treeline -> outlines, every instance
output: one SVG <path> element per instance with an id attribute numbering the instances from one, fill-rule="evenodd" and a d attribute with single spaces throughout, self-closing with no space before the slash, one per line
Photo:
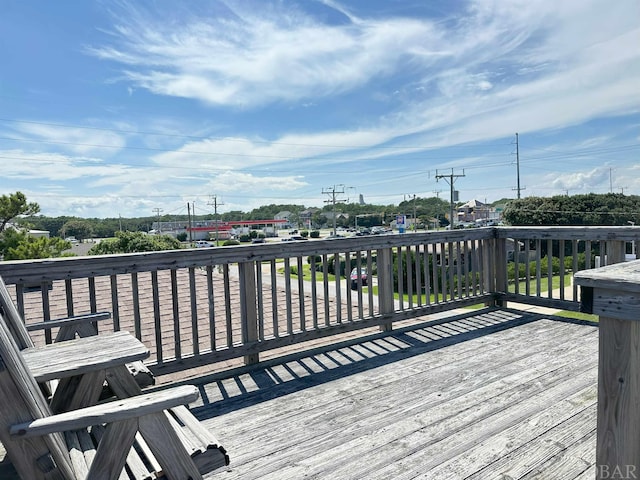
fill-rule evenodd
<path id="1" fill-rule="evenodd" d="M 618 225 L 629 225 L 629 222 L 640 225 L 640 196 L 611 193 L 607 194 L 561 195 L 550 197 L 530 197 L 509 201 L 503 213 L 503 220 L 510 225 L 529 226 L 551 225 L 565 226 L 602 225 L 609 226 Z"/>
<path id="2" fill-rule="evenodd" d="M 17 223 L 32 229 L 49 231 L 52 237 L 62 237 L 73 236 L 79 240 L 90 238 L 113 238 L 118 231 L 141 231 L 146 232 L 152 229 L 152 225 L 159 220 L 164 222 L 175 221 L 188 221 L 190 217 L 186 215 L 168 215 L 131 218 L 84 218 L 67 216 L 53 217 L 34 215 L 17 219 Z M 387 224 L 400 213 L 412 218 L 415 211 L 419 223 L 427 225 L 435 218 L 439 219 L 442 225 L 449 224 L 444 215 L 449 212 L 449 203 L 436 197 L 428 198 L 416 197 L 396 205 L 380 205 L 349 203 L 340 203 L 336 205 L 337 226 L 349 227 L 357 225 L 363 227 Z M 192 221 L 220 219 L 222 221 L 259 220 L 272 219 L 278 214 L 284 211 L 291 212 L 290 219 L 295 226 L 300 223 L 301 213 L 309 209 L 303 205 L 289 204 L 270 204 L 254 209 L 250 212 L 236 211 L 225 212 L 215 217 L 213 213 L 192 216 Z M 315 228 L 333 224 L 333 205 L 327 205 L 320 209 L 315 209 L 311 219 Z"/>
<path id="3" fill-rule="evenodd" d="M 572 225 L 627 225 L 631 222 L 640 225 L 640 195 L 606 194 L 562 195 L 550 197 L 530 197 L 514 200 L 503 199 L 495 203 L 506 204 L 502 219 L 506 224 L 526 226 L 549 225 L 567 226 Z M 412 217 L 416 214 L 419 229 L 431 225 L 435 218 L 441 227 L 448 225 L 449 202 L 436 197 L 423 198 L 411 197 L 398 204 L 380 205 L 352 203 L 340 203 L 335 206 L 337 227 L 371 227 L 377 225 L 385 225 L 394 220 L 396 215 L 403 214 Z M 114 237 L 117 231 L 149 231 L 158 218 L 154 216 L 131 218 L 84 218 L 67 216 L 53 217 L 31 215 L 16 219 L 17 223 L 33 229 L 49 231 L 51 236 L 58 237 L 74 236 L 79 239 Z M 272 219 L 282 211 L 290 212 L 290 219 L 293 225 L 301 225 L 301 214 L 310 208 L 297 204 L 270 204 L 254 209 L 249 212 L 233 211 L 222 213 L 216 217 L 223 221 L 256 220 Z M 329 204 L 320 209 L 315 209 L 311 219 L 313 228 L 331 226 L 333 222 L 333 205 Z M 161 221 L 189 221 L 186 215 L 163 215 L 159 217 Z M 191 217 L 193 221 L 215 219 L 213 212 Z"/>

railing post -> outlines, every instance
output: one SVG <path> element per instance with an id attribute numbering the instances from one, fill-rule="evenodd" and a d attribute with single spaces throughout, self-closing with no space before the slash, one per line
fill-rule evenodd
<path id="1" fill-rule="evenodd" d="M 500 298 L 500 294 L 506 293 L 508 292 L 507 269 L 507 238 L 495 238 L 495 244 L 494 253 L 495 257 L 494 264 L 495 289 L 494 294 L 496 297 L 494 305 L 500 307 L 507 307 L 506 301 Z"/>
<path id="2" fill-rule="evenodd" d="M 606 242 L 606 265 L 609 265 L 626 261 L 625 260 L 625 248 L 626 244 L 624 241 L 616 240 L 610 240 Z"/>
<path id="3" fill-rule="evenodd" d="M 599 315 L 598 410 L 596 456 L 596 479 L 614 478 L 613 471 L 621 478 L 638 478 L 640 472 L 640 260 L 626 263 L 620 263 L 597 269 L 578 272 L 575 276 L 575 282 L 582 287 L 581 296 L 581 310 Z"/>
<path id="4" fill-rule="evenodd" d="M 506 306 L 506 302 L 499 298 L 501 293 L 506 293 L 507 289 L 506 266 L 507 259 L 506 256 L 506 238 L 491 238 L 482 240 L 483 249 L 482 253 L 483 261 L 483 278 L 486 291 L 493 295 L 493 299 L 485 302 L 485 306 Z"/>
<path id="5" fill-rule="evenodd" d="M 242 340 L 244 345 L 259 341 L 259 338 L 256 281 L 254 263 L 250 261 L 248 262 L 242 262 L 238 263 L 239 273 L 240 300 L 241 320 Z M 259 362 L 259 353 L 255 352 L 244 356 L 244 361 L 245 365 L 255 364 Z"/>
<path id="6" fill-rule="evenodd" d="M 384 248 L 377 251 L 377 264 L 378 286 L 378 305 L 380 314 L 390 314 L 395 310 L 394 303 L 393 280 L 393 256 L 391 248 Z M 392 322 L 379 325 L 381 331 L 392 331 Z"/>

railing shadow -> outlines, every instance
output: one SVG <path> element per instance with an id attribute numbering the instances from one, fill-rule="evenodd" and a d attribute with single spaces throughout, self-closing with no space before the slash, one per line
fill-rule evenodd
<path id="1" fill-rule="evenodd" d="M 289 355 L 251 367 L 243 367 L 233 374 L 204 377 L 188 382 L 197 385 L 200 391 L 202 404 L 192 408 L 192 412 L 201 420 L 241 409 L 338 379 L 360 373 L 387 364 L 533 322 L 543 318 L 564 321 L 572 320 L 537 313 L 515 310 L 491 308 L 467 313 L 397 329 L 391 332 L 377 334 Z"/>

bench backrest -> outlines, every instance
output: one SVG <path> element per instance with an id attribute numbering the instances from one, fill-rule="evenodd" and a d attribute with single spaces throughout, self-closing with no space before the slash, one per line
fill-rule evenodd
<path id="1" fill-rule="evenodd" d="M 18 439 L 9 436 L 9 429 L 11 425 L 47 417 L 52 414 L 47 401 L 25 362 L 20 350 L 6 324 L 3 315 L 0 313 L 0 440 L 4 446 L 11 461 L 22 479 L 55 479 L 74 480 L 75 478 L 67 448 L 62 434 L 56 434 Z"/>
<path id="2" fill-rule="evenodd" d="M 34 346 L 33 342 L 26 328 L 23 320 L 15 305 L 7 287 L 1 276 L 0 278 L 0 312 L 4 318 L 8 329 L 20 350 Z"/>

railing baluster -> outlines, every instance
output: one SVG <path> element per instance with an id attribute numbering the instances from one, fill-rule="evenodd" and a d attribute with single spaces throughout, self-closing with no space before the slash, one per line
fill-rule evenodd
<path id="1" fill-rule="evenodd" d="M 336 321 L 338 324 L 342 323 L 342 305 L 341 282 L 341 265 L 339 253 L 334 253 L 335 279 L 335 303 L 336 309 L 335 313 L 336 317 Z"/>
<path id="2" fill-rule="evenodd" d="M 298 287 L 299 311 L 299 327 L 301 331 L 306 331 L 305 301 L 304 288 L 304 277 L 302 257 L 297 257 L 298 279 Z"/>
<path id="3" fill-rule="evenodd" d="M 277 339 L 279 336 L 279 326 L 278 303 L 278 298 L 277 275 L 277 267 L 275 259 L 272 259 L 270 263 L 271 287 L 272 309 L 272 320 L 273 336 Z"/>
<path id="4" fill-rule="evenodd" d="M 404 263 L 406 264 L 407 291 L 408 304 L 408 308 L 411 309 L 413 308 L 413 264 L 412 259 L 413 251 L 412 247 L 408 245 L 404 250 L 406 259 Z"/>
<path id="5" fill-rule="evenodd" d="M 456 266 L 454 246 L 454 243 L 450 242 L 446 245 L 448 245 L 448 252 L 447 259 L 448 269 L 449 291 L 449 298 L 452 302 L 455 297 L 454 274 Z"/>
<path id="6" fill-rule="evenodd" d="M 431 304 L 431 284 L 430 277 L 431 273 L 430 264 L 430 259 L 431 257 L 429 252 L 430 244 L 424 242 L 423 247 L 423 261 L 424 279 L 425 303 L 427 306 Z"/>
<path id="7" fill-rule="evenodd" d="M 553 252 L 552 248 L 553 244 L 550 238 L 547 242 L 547 280 L 548 298 L 553 298 Z"/>
<path id="8" fill-rule="evenodd" d="M 155 332 L 156 354 L 158 363 L 163 363 L 162 333 L 162 326 L 160 312 L 160 307 L 158 283 L 158 274 L 156 270 L 151 271 L 151 280 L 153 304 L 154 328 Z M 197 347 L 197 342 L 194 340 L 194 351 Z M 140 326 L 136 326 L 136 328 L 140 328 Z"/>
<path id="9" fill-rule="evenodd" d="M 214 265 L 207 265 L 206 269 L 207 283 L 208 316 L 209 324 L 210 350 L 215 351 L 216 349 L 216 334 L 215 311 L 215 302 L 213 274 Z"/>
<path id="10" fill-rule="evenodd" d="M 519 255 L 519 242 L 517 238 L 514 238 L 514 254 L 513 252 L 514 258 L 514 293 L 519 294 Z"/>
<path id="11" fill-rule="evenodd" d="M 317 329 L 319 325 L 318 318 L 318 313 L 317 290 L 317 262 L 316 255 L 311 255 L 311 292 L 313 320 L 313 328 Z"/>
<path id="12" fill-rule="evenodd" d="M 330 307 L 329 284 L 329 279 L 328 258 L 327 254 L 323 254 L 322 258 L 323 266 L 323 282 L 324 304 L 324 314 L 325 326 L 330 326 Z"/>
<path id="13" fill-rule="evenodd" d="M 530 285 L 531 281 L 530 260 L 530 241 L 526 239 L 525 244 L 525 257 L 526 261 L 525 268 L 525 292 L 526 296 L 530 296 L 530 292 L 531 288 Z"/>
<path id="14" fill-rule="evenodd" d="M 74 309 L 73 294 L 72 279 L 65 279 L 65 294 L 67 310 L 67 316 L 74 316 Z"/>
<path id="15" fill-rule="evenodd" d="M 290 262 L 290 258 L 285 256 L 284 261 L 285 291 L 286 315 L 286 333 L 290 336 L 293 332 L 293 324 L 292 301 L 291 281 Z"/>
<path id="16" fill-rule="evenodd" d="M 141 326 L 140 303 L 138 277 L 137 272 L 132 272 L 130 276 L 131 283 L 132 287 L 132 300 L 133 308 L 134 324 L 134 328 L 135 336 L 139 339 L 141 339 Z"/>
<path id="17" fill-rule="evenodd" d="M 180 313 L 179 306 L 179 299 L 178 286 L 177 273 L 176 269 L 170 269 L 170 275 L 171 289 L 173 325 L 174 347 L 174 354 L 177 359 L 182 358 L 181 343 Z"/>
<path id="18" fill-rule="evenodd" d="M 564 262 L 565 254 L 564 256 L 565 240 L 559 240 L 559 259 L 560 275 L 559 273 L 560 279 L 560 299 L 563 300 L 565 299 L 565 271 Z"/>
<path id="19" fill-rule="evenodd" d="M 470 278 L 470 254 L 469 241 L 464 241 L 463 244 L 464 251 L 463 252 L 463 258 L 462 260 L 463 264 L 464 286 L 464 297 L 468 298 L 470 295 L 470 290 L 469 286 Z"/>
<path id="20" fill-rule="evenodd" d="M 360 272 L 362 271 L 362 253 L 358 250 L 356 253 L 356 266 L 358 273 L 358 284 L 356 292 L 357 292 L 358 314 L 358 318 L 360 319 L 364 318 L 363 292 L 363 288 L 361 276 Z M 367 277 L 371 279 L 371 274 L 370 270 L 367 270 Z M 372 287 L 370 282 L 368 282 L 368 289 L 371 289 Z M 350 291 L 350 281 L 348 281 L 349 286 L 348 291 Z"/>
<path id="21" fill-rule="evenodd" d="M 346 291 L 347 318 L 348 323 L 353 321 L 353 314 L 352 310 L 353 306 L 352 292 L 351 285 L 350 273 L 351 257 L 351 252 L 345 252 L 345 273 L 347 280 L 348 287 Z M 360 284 L 357 285 L 360 286 Z"/>
<path id="22" fill-rule="evenodd" d="M 191 332 L 193 345 L 193 352 L 195 356 L 199 355 L 199 346 L 198 323 L 197 294 L 196 287 L 195 268 L 190 266 L 188 270 L 189 280 L 190 304 Z"/>
<path id="23" fill-rule="evenodd" d="M 367 271 L 369 276 L 368 299 L 368 306 L 369 308 L 368 315 L 371 316 L 375 315 L 374 306 L 374 300 L 373 277 L 373 266 L 372 251 L 367 249 L 367 258 L 366 262 L 367 266 Z M 379 299 L 379 292 L 378 297 Z"/>
<path id="24" fill-rule="evenodd" d="M 536 296 L 541 297 L 541 240 L 537 238 L 536 243 Z"/>
<path id="25" fill-rule="evenodd" d="M 114 327 L 114 331 L 119 331 L 120 329 L 119 301 L 118 296 L 118 288 L 117 275 L 113 274 L 114 275 L 110 275 L 110 291 L 111 303 L 112 315 Z"/>
<path id="26" fill-rule="evenodd" d="M 232 306 L 230 289 L 230 285 L 229 264 L 224 263 L 223 268 L 223 277 L 225 308 L 225 316 L 226 324 L 225 322 L 226 332 L 226 348 L 233 348 L 233 322 L 232 311 L 231 306 Z"/>
<path id="27" fill-rule="evenodd" d="M 256 264 L 256 283 L 257 305 L 258 338 L 261 342 L 265 340 L 264 319 L 264 303 L 263 282 L 262 263 L 258 261 Z"/>
<path id="28" fill-rule="evenodd" d="M 403 247 L 399 245 L 396 249 L 397 278 L 397 288 L 399 309 L 404 311 L 404 294 L 405 290 L 404 285 L 404 276 Z"/>

